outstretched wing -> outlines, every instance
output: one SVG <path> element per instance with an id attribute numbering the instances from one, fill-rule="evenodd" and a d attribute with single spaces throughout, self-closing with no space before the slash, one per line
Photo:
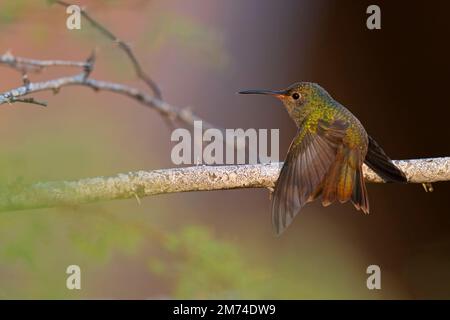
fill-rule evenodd
<path id="1" fill-rule="evenodd" d="M 313 132 L 304 126 L 300 128 L 290 147 L 275 188 L 272 206 L 272 218 L 273 226 L 277 235 L 280 235 L 291 223 L 294 218 L 305 204 L 313 200 L 319 191 L 324 178 L 336 157 L 338 147 L 342 144 L 342 140 L 345 135 L 345 131 L 348 125 L 345 121 L 339 120 L 330 123 L 320 120 L 318 123 L 316 132 Z"/>

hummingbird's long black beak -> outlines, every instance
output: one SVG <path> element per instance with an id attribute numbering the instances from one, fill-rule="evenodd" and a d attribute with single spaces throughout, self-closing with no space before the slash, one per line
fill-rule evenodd
<path id="1" fill-rule="evenodd" d="M 237 93 L 242 94 L 259 94 L 270 95 L 274 96 L 279 97 L 279 98 L 284 97 L 287 95 L 287 91 L 285 90 L 278 91 L 270 90 L 246 90 L 244 91 L 240 91 Z"/>

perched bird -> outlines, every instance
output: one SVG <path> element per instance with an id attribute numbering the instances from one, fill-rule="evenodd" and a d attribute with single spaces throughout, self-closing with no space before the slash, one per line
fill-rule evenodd
<path id="1" fill-rule="evenodd" d="M 317 84 L 306 82 L 300 82 L 292 85 L 285 90 L 278 91 L 262 90 L 251 90 L 238 92 L 242 94 L 262 94 L 275 96 L 281 100 L 298 129 L 297 133 L 291 144 L 285 161 L 275 186 L 272 205 L 272 221 L 276 234 L 280 235 L 291 223 L 293 219 L 305 204 L 312 201 L 321 196 L 323 206 L 327 206 L 337 200 L 342 203 L 351 200 L 355 208 L 369 214 L 369 203 L 362 170 L 363 163 L 365 163 L 387 182 L 406 182 L 407 180 L 403 172 L 396 167 L 374 139 L 369 136 L 360 122 L 351 112 L 330 96 L 327 91 Z"/>

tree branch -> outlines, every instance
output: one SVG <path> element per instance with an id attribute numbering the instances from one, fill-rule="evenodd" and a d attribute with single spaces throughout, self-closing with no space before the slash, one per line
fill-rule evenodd
<path id="1" fill-rule="evenodd" d="M 32 59 L 17 57 L 13 56 L 11 52 L 7 52 L 0 56 L 0 63 L 7 65 L 13 68 L 22 72 L 33 71 L 40 71 L 47 67 L 59 66 L 68 67 L 75 67 L 84 68 L 88 67 L 88 61 L 77 61 L 55 60 L 40 60 Z"/>
<path id="2" fill-rule="evenodd" d="M 101 90 L 113 92 L 127 96 L 136 100 L 144 105 L 154 109 L 173 120 L 179 120 L 190 126 L 194 126 L 194 121 L 202 121 L 203 127 L 207 129 L 216 127 L 203 120 L 194 114 L 188 109 L 174 106 L 147 94 L 136 88 L 121 84 L 87 78 L 86 72 L 77 75 L 59 78 L 41 82 L 29 82 L 25 85 L 0 93 L 0 105 L 7 103 L 24 102 L 19 97 L 25 96 L 34 93 L 44 91 L 52 91 L 56 94 L 62 87 L 76 85 L 89 87 L 97 91 Z"/>
<path id="3" fill-rule="evenodd" d="M 153 108 L 160 112 L 165 118 L 169 125 L 173 126 L 173 121 L 178 120 L 193 128 L 195 121 L 201 121 L 203 130 L 214 128 L 220 130 L 224 137 L 225 130 L 210 123 L 198 117 L 188 108 L 182 108 L 170 105 L 162 100 L 162 95 L 158 86 L 144 70 L 136 56 L 129 45 L 120 39 L 111 31 L 106 27 L 98 22 L 88 14 L 83 7 L 80 12 L 85 19 L 97 30 L 109 39 L 118 44 L 119 48 L 123 50 L 131 61 L 137 77 L 146 83 L 154 93 L 155 97 L 149 95 L 135 88 L 110 82 L 87 79 L 93 69 L 95 58 L 95 50 L 85 62 L 58 60 L 40 60 L 16 57 L 9 52 L 0 57 L 0 64 L 4 64 L 22 72 L 25 86 L 0 94 L 0 104 L 19 102 L 33 103 L 42 105 L 45 103 L 40 103 L 33 98 L 23 99 L 17 97 L 27 95 L 33 92 L 51 89 L 56 94 L 62 86 L 71 85 L 81 85 L 88 86 L 96 90 L 107 90 L 126 95 L 135 99 L 145 105 Z M 44 82 L 32 84 L 27 78 L 26 71 L 41 71 L 43 68 L 51 66 L 65 66 L 82 67 L 84 71 L 82 75 L 61 78 Z M 237 145 L 233 145 L 239 150 L 245 147 L 242 139 L 238 139 Z M 71 4 L 67 2 L 58 0 L 53 2 L 67 8 Z M 84 77 L 83 81 L 79 78 Z M 35 89 L 34 91 L 30 87 Z"/>
<path id="4" fill-rule="evenodd" d="M 39 101 L 31 97 L 32 98 L 17 98 L 13 97 L 7 102 L 12 103 L 19 102 L 24 103 L 33 104 L 45 107 L 47 106 L 47 103 L 43 101 Z"/>
<path id="5" fill-rule="evenodd" d="M 81 7 L 80 11 L 81 15 L 96 29 L 109 39 L 115 43 L 123 50 L 130 60 L 137 75 L 139 79 L 143 81 L 150 87 L 154 94 L 158 99 L 162 99 L 161 91 L 158 86 L 151 78 L 148 74 L 145 73 L 138 60 L 131 48 L 128 44 L 120 39 L 112 32 L 89 15 L 85 9 Z M 69 7 L 71 4 L 64 1 L 56 1 L 56 3 L 65 7 Z"/>
<path id="6" fill-rule="evenodd" d="M 225 137 L 225 130 L 206 121 L 194 114 L 190 108 L 185 108 L 174 106 L 164 101 L 146 93 L 134 87 L 118 83 L 96 80 L 88 77 L 94 67 L 95 55 L 95 50 L 88 59 L 84 62 L 60 60 L 41 60 L 18 57 L 13 56 L 10 52 L 0 56 L 0 63 L 20 71 L 24 73 L 24 85 L 20 87 L 1 93 L 0 94 L 0 105 L 7 103 L 9 104 L 17 102 L 37 102 L 34 98 L 24 99 L 19 98 L 23 96 L 42 91 L 52 91 L 57 94 L 61 88 L 67 86 L 76 85 L 89 87 L 97 91 L 103 90 L 113 92 L 127 96 L 134 99 L 145 106 L 152 108 L 171 121 L 179 121 L 192 128 L 195 121 L 201 121 L 203 130 L 214 128 L 220 130 Z M 83 68 L 83 72 L 77 75 L 64 77 L 46 81 L 34 83 L 29 81 L 25 73 L 32 68 L 39 68 L 37 71 L 50 66 L 74 66 Z M 236 146 L 239 149 L 244 148 L 244 140 L 238 139 Z M 37 69 L 31 69 L 33 72 Z M 44 103 L 39 104 L 44 106 Z"/>
<path id="7" fill-rule="evenodd" d="M 88 178 L 74 181 L 40 182 L 29 185 L 15 185 L 4 188 L 0 193 L 0 211 L 31 209 L 81 204 L 107 200 L 137 198 L 160 194 L 195 191 L 221 190 L 243 188 L 272 188 L 278 177 L 281 163 L 268 164 L 223 166 L 202 166 L 146 171 L 130 172 L 108 177 L 102 177 Z M 450 180 L 450 157 L 404 160 L 393 161 L 405 173 L 409 183 L 427 183 Z M 368 168 L 364 166 L 364 177 L 367 182 L 383 183 L 382 179 Z"/>

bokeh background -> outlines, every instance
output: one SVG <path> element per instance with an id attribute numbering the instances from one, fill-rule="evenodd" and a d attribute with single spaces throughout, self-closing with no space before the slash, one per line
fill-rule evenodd
<path id="1" fill-rule="evenodd" d="M 436 183 L 434 193 L 425 193 L 421 185 L 368 185 L 372 213 L 366 217 L 347 204 L 323 208 L 318 204 L 309 205 L 280 239 L 272 234 L 268 190 L 257 189 L 163 195 L 137 200 L 112 201 L 82 206 L 0 213 L 0 298 L 146 298 L 285 298 L 289 299 L 334 298 L 394 299 L 405 298 L 450 298 L 450 213 L 448 202 L 450 183 Z M 366 27 L 368 1 L 175 0 L 85 1 L 74 2 L 85 6 L 93 16 L 130 44 L 146 69 L 159 84 L 168 103 L 192 108 L 197 114 L 219 126 L 229 128 L 280 128 L 280 154 L 283 158 L 296 129 L 279 103 L 267 98 L 237 96 L 236 90 L 249 88 L 282 88 L 296 81 L 317 81 L 354 113 L 393 159 L 401 159 L 450 155 L 448 94 L 450 67 L 448 2 L 377 1 L 382 13 L 382 30 L 370 31 Z M 81 178 L 136 170 L 173 167 L 170 158 L 170 130 L 158 113 L 122 96 L 78 87 L 63 88 L 59 94 L 43 93 L 33 96 L 49 102 L 48 108 L 19 104 L 0 107 L 0 180 L 3 185 L 25 182 Z M 29 58 L 83 60 L 96 48 L 99 48 L 93 77 L 135 85 L 143 89 L 124 54 L 83 20 L 81 31 L 65 29 L 66 10 L 42 0 L 0 0 L 0 50 Z M 82 271 L 82 290 L 66 290 L 66 269 L 69 264 L 78 264 Z M 373 263 L 382 267 L 382 289 L 369 291 L 366 286 L 366 268 Z M 0 92 L 21 85 L 20 74 L 0 65 Z M 79 72 L 72 68 L 54 68 L 29 76 L 33 82 Z"/>

